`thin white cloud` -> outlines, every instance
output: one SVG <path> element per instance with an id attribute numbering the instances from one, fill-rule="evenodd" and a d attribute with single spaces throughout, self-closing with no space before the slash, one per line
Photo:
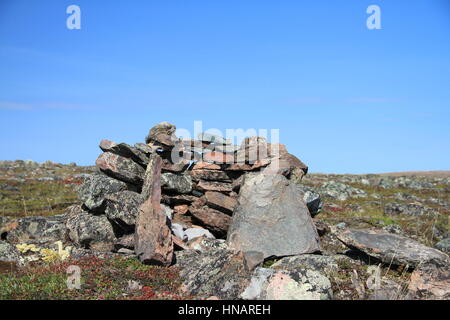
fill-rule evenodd
<path id="1" fill-rule="evenodd" d="M 51 109 L 56 110 L 96 110 L 101 108 L 97 106 L 86 105 L 74 103 L 58 102 L 29 103 L 20 103 L 8 101 L 0 101 L 0 110 L 23 111 L 30 111 L 47 110 Z"/>
<path id="2" fill-rule="evenodd" d="M 374 97 L 359 97 L 357 98 L 349 98 L 345 100 L 345 102 L 350 103 L 398 103 L 407 102 L 407 99 L 398 98 L 394 98 Z"/>
<path id="3" fill-rule="evenodd" d="M 15 110 L 26 111 L 30 111 L 34 108 L 31 105 L 27 104 L 18 103 L 6 101 L 0 101 L 0 109 L 3 110 Z"/>

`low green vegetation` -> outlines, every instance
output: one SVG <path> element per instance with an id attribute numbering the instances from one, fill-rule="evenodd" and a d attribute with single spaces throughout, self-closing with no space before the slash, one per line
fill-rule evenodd
<path id="1" fill-rule="evenodd" d="M 48 264 L 41 264 L 14 271 L 4 271 L 0 275 L 0 300 L 19 299 L 31 300 L 52 299 L 64 300 L 66 299 L 85 300 L 128 299 L 134 300 L 163 299 L 189 299 L 194 297 L 185 295 L 180 290 L 181 279 L 176 268 L 172 267 L 168 268 L 144 265 L 134 258 L 117 257 L 107 258 L 88 257 L 76 261 L 70 260 L 63 262 Z M 77 265 L 81 271 L 81 289 L 69 289 L 66 282 L 68 277 L 67 268 L 72 265 Z M 137 284 L 134 287 L 130 286 L 129 281 L 133 281 Z"/>
<path id="2" fill-rule="evenodd" d="M 21 217 L 25 216 L 44 216 L 60 214 L 64 212 L 67 207 L 78 202 L 75 190 L 76 183 L 71 183 L 67 181 L 42 181 L 31 179 L 23 183 L 7 180 L 0 180 L 0 185 L 5 186 L 0 191 L 0 216 L 7 216 Z"/>

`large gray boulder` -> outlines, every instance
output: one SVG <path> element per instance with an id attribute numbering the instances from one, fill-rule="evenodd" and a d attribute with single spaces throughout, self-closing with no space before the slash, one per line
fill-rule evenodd
<path id="1" fill-rule="evenodd" d="M 273 256 L 285 256 L 316 252 L 320 251 L 319 236 L 308 210 L 297 187 L 282 175 L 257 173 L 259 174 L 246 174 L 238 200 L 239 204 L 234 213 L 227 239 L 230 248 L 243 251 L 258 251 L 263 253 L 265 258 Z"/>
<path id="2" fill-rule="evenodd" d="M 429 247 L 409 238 L 399 235 L 379 230 L 365 230 L 347 229 L 337 234 L 338 239 L 351 249 L 355 249 L 361 251 L 370 256 L 387 264 L 398 265 L 408 265 L 413 268 L 422 263 L 432 262 L 443 263 L 450 263 L 450 259 L 448 255 L 436 249 Z"/>
<path id="3" fill-rule="evenodd" d="M 109 177 L 102 173 L 98 173 L 87 176 L 84 181 L 77 189 L 78 194 L 79 198 L 88 209 L 92 211 L 102 211 L 104 208 L 105 195 L 125 190 L 128 188 L 126 183 Z"/>

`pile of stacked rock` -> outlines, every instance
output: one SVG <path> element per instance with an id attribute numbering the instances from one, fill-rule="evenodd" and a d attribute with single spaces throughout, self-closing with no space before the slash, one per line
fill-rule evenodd
<path id="1" fill-rule="evenodd" d="M 187 242 L 199 237 L 216 238 L 226 238 L 237 247 L 242 246 L 245 241 L 252 241 L 246 234 L 249 230 L 237 216 L 231 228 L 234 212 L 245 211 L 244 221 L 251 214 L 245 209 L 245 193 L 239 206 L 240 191 L 245 187 L 246 194 L 262 194 L 260 203 L 253 203 L 256 199 L 250 199 L 246 205 L 258 211 L 257 215 L 263 220 L 266 201 L 273 207 L 273 201 L 277 202 L 281 210 L 284 204 L 283 197 L 299 198 L 296 206 L 304 206 L 304 199 L 314 215 L 320 209 L 318 195 L 302 190 L 296 183 L 289 184 L 289 179 L 301 179 L 308 169 L 299 159 L 289 153 L 284 145 L 269 143 L 263 137 L 248 137 L 238 146 L 232 145 L 230 141 L 219 136 L 205 133 L 199 134 L 198 140 L 177 138 L 175 134 L 176 126 L 163 122 L 150 129 L 145 143 L 137 143 L 133 146 L 106 140 L 100 141 L 100 148 L 103 152 L 96 161 L 99 171 L 86 179 L 79 189 L 79 196 L 84 205 L 72 207 L 67 223 L 70 240 L 79 246 L 99 251 L 134 250 L 142 262 L 166 265 L 171 264 L 173 248 L 184 249 Z M 293 233 L 313 225 L 311 221 L 298 221 L 297 226 L 288 220 Z M 295 216 L 302 208 L 293 208 L 291 203 L 286 202 Z M 264 227 L 257 230 L 255 237 L 264 236 Z M 318 248 L 314 245 L 310 248 L 302 248 L 312 252 Z M 299 239 L 304 246 L 310 246 L 310 242 Z M 317 234 L 313 226 L 309 234 Z M 270 243 L 279 240 L 265 239 Z M 275 221 L 271 227 L 277 226 Z"/>

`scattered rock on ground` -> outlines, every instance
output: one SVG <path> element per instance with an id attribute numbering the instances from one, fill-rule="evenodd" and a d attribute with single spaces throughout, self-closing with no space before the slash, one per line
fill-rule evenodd
<path id="1" fill-rule="evenodd" d="M 436 249 L 425 246 L 416 241 L 406 237 L 378 230 L 358 230 L 346 229 L 338 235 L 339 240 L 352 249 L 356 249 L 389 265 L 407 265 L 413 268 L 422 263 L 434 261 L 450 263 L 449 256 Z"/>

